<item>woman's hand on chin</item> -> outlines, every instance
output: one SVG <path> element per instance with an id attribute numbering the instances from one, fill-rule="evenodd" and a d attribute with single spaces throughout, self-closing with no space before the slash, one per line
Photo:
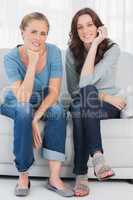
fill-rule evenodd
<path id="1" fill-rule="evenodd" d="M 39 58 L 39 51 L 34 51 L 30 49 L 26 49 L 26 53 L 28 57 L 28 65 L 31 66 L 36 66 L 38 62 Z"/>
<path id="2" fill-rule="evenodd" d="M 97 29 L 98 35 L 94 40 L 93 43 L 97 45 L 99 45 L 103 40 L 107 38 L 108 34 L 107 32 L 107 28 L 105 26 L 101 26 Z"/>

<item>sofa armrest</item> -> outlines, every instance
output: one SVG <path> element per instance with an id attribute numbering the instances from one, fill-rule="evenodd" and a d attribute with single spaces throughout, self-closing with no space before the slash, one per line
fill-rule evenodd
<path id="1" fill-rule="evenodd" d="M 121 118 L 133 118 L 133 95 L 128 95 L 126 98 L 126 102 L 127 104 L 125 108 L 121 111 Z"/>

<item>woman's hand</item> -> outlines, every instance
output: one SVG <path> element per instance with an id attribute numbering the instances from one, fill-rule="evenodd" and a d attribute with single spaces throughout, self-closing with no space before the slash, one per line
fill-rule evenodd
<path id="1" fill-rule="evenodd" d="M 39 58 L 39 52 L 36 52 L 29 49 L 25 50 L 27 51 L 28 61 L 28 65 L 31 66 L 36 66 L 38 62 Z"/>
<path id="2" fill-rule="evenodd" d="M 125 105 L 126 107 L 126 102 L 122 97 L 118 96 L 114 96 L 106 94 L 107 95 L 104 95 L 103 99 L 106 103 L 107 102 L 111 104 L 120 110 L 124 109 Z"/>
<path id="3" fill-rule="evenodd" d="M 42 144 L 42 140 L 40 130 L 38 125 L 38 121 L 35 119 L 33 119 L 32 123 L 33 137 L 34 146 L 37 150 L 38 149 L 40 148 Z"/>
<path id="4" fill-rule="evenodd" d="M 105 26 L 101 26 L 97 29 L 98 35 L 94 40 L 93 43 L 97 44 L 98 45 L 105 39 L 106 39 L 108 34 L 107 33 L 107 28 Z"/>

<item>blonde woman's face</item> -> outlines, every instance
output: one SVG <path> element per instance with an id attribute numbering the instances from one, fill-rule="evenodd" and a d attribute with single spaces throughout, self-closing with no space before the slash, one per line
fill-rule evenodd
<path id="1" fill-rule="evenodd" d="M 32 20 L 32 21 L 28 23 L 28 24 L 22 32 L 23 42 L 24 40 L 24 46 L 29 49 L 33 51 L 42 51 L 40 50 L 44 48 L 44 45 L 47 38 L 48 28 L 47 23 L 45 21 L 41 20 Z"/>
<path id="2" fill-rule="evenodd" d="M 97 28 L 93 22 L 91 16 L 87 14 L 83 14 L 85 15 L 81 15 L 78 19 L 77 24 L 77 30 L 80 40 L 83 42 L 85 46 L 91 44 L 96 37 L 97 35 Z"/>

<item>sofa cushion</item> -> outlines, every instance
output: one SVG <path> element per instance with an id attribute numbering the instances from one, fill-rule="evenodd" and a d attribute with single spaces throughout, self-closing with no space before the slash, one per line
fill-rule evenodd
<path id="1" fill-rule="evenodd" d="M 8 135 L 12 135 L 13 131 L 13 120 L 10 118 L 0 114 L 0 136 L 1 134 Z"/>
<path id="2" fill-rule="evenodd" d="M 114 139 L 116 138 L 120 138 L 118 139 L 122 138 L 124 139 L 129 138 L 133 138 L 133 119 L 109 119 L 107 120 L 101 120 L 101 133 L 103 138 L 109 139 L 114 138 Z"/>

